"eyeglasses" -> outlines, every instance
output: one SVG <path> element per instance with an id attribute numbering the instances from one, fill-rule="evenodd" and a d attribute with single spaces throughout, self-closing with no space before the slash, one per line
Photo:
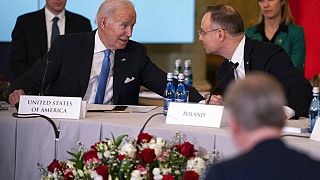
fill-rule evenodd
<path id="1" fill-rule="evenodd" d="M 209 30 L 207 31 L 203 31 L 202 29 L 198 30 L 198 34 L 200 38 L 201 35 L 202 37 L 206 35 L 207 33 L 212 32 L 218 30 L 225 30 L 227 29 L 218 28 L 216 29 Z"/>

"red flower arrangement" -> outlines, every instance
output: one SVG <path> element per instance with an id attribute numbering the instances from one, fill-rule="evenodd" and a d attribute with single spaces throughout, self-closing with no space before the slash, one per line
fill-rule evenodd
<path id="1" fill-rule="evenodd" d="M 206 166 L 204 161 L 201 157 L 196 157 L 196 151 L 192 143 L 185 141 L 181 144 L 181 137 L 180 132 L 176 134 L 171 142 L 167 143 L 163 138 L 156 138 L 146 133 L 139 133 L 137 141 L 125 135 L 120 136 L 112 140 L 103 141 L 95 143 L 88 151 L 81 144 L 79 147 L 79 151 L 75 153 L 67 152 L 74 157 L 66 162 L 55 160 L 47 167 L 39 165 L 42 175 L 42 179 L 66 179 L 70 180 L 77 179 L 99 179 L 103 180 L 112 179 L 120 179 L 141 180 L 139 179 L 172 180 L 182 179 L 189 180 L 197 180 L 204 172 Z"/>

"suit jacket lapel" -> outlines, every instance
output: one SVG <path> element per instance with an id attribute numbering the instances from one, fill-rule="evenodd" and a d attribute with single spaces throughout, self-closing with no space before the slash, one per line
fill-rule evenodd
<path id="1" fill-rule="evenodd" d="M 119 100 L 120 90 L 124 82 L 126 77 L 127 77 L 125 72 L 128 72 L 127 68 L 128 69 L 129 67 L 128 62 L 129 60 L 127 56 L 129 56 L 122 50 L 117 50 L 115 53 L 114 61 L 113 78 L 113 102 L 114 104 L 118 104 Z"/>
<path id="2" fill-rule="evenodd" d="M 46 25 L 45 12 L 44 8 L 40 10 L 38 16 L 34 17 L 36 18 L 40 18 L 40 22 L 39 19 L 35 19 L 34 21 L 36 24 L 36 28 L 39 35 L 41 47 L 42 54 L 46 54 L 48 50 L 47 39 L 47 32 Z"/>
<path id="3" fill-rule="evenodd" d="M 250 71 L 251 69 L 251 57 L 250 57 L 252 50 L 252 40 L 250 40 L 247 36 L 245 40 L 244 55 L 244 63 L 245 71 L 246 73 Z"/>
<path id="4" fill-rule="evenodd" d="M 275 40 L 274 44 L 281 46 L 282 46 L 283 43 L 286 38 L 287 34 L 286 32 L 281 31 L 277 36 Z"/>
<path id="5" fill-rule="evenodd" d="M 93 58 L 94 46 L 94 40 L 96 31 L 92 31 L 94 32 L 86 33 L 84 35 L 85 37 L 83 41 L 82 40 L 82 44 L 79 49 L 79 61 L 78 65 L 80 74 L 79 73 L 80 79 L 80 92 L 83 98 L 84 94 L 85 95 L 88 85 L 90 77 L 92 62 Z"/>
<path id="6" fill-rule="evenodd" d="M 74 32 L 73 27 L 74 29 L 73 20 L 72 22 L 72 17 L 71 17 L 69 12 L 67 11 L 65 11 L 65 19 L 66 17 L 65 24 L 65 34 Z"/>

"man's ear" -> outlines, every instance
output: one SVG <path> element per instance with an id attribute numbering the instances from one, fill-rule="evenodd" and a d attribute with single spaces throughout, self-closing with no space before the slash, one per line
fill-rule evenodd
<path id="1" fill-rule="evenodd" d="M 101 21 L 101 25 L 102 29 L 105 29 L 107 25 L 108 21 L 109 22 L 107 17 L 103 17 Z"/>
<path id="2" fill-rule="evenodd" d="M 221 42 L 222 41 L 226 38 L 226 32 L 224 30 L 220 29 L 219 29 L 217 33 L 218 34 L 218 38 Z"/>

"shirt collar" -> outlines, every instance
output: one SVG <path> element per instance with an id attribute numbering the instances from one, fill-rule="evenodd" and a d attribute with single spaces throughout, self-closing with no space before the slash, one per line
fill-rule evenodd
<path id="1" fill-rule="evenodd" d="M 50 21 L 48 22 L 53 21 L 51 20 L 55 17 L 59 17 L 59 20 L 61 20 L 65 18 L 65 9 L 61 10 L 63 11 L 61 12 L 57 15 L 53 14 L 46 6 L 45 9 L 45 13 L 46 21 Z"/>
<path id="2" fill-rule="evenodd" d="M 107 49 L 103 43 L 102 42 L 98 34 L 98 29 L 95 34 L 95 42 L 94 49 L 94 53 L 101 52 Z M 115 53 L 115 51 L 113 50 L 110 51 L 113 53 Z"/>
<path id="3" fill-rule="evenodd" d="M 238 63 L 237 62 L 239 63 L 239 66 L 242 62 L 244 58 L 244 52 L 245 38 L 246 38 L 244 35 L 238 46 L 233 54 L 233 55 L 230 61 L 234 63 Z"/>
<path id="4" fill-rule="evenodd" d="M 101 52 L 107 49 L 102 42 L 98 34 L 98 29 L 95 34 L 95 42 L 94 49 L 94 53 Z"/>

